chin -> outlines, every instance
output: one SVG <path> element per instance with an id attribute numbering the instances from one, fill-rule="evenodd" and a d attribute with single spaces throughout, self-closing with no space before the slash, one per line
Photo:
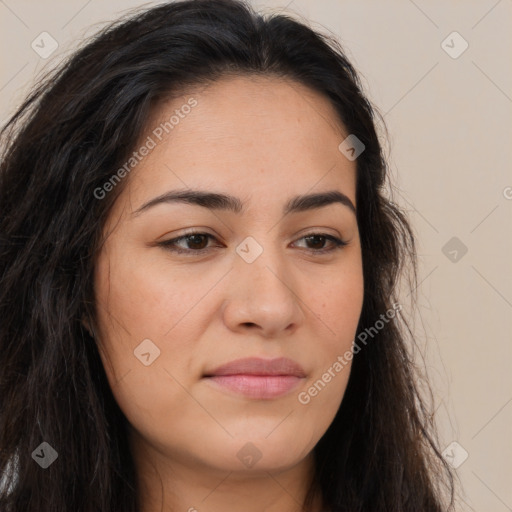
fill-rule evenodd
<path id="1" fill-rule="evenodd" d="M 216 467 L 225 471 L 232 471 L 248 473 L 267 472 L 279 472 L 292 468 L 308 456 L 314 445 L 302 445 L 292 433 L 283 431 L 280 436 L 276 432 L 269 434 L 251 436 L 249 431 L 243 436 L 232 438 L 223 446 L 217 443 L 213 461 Z"/>

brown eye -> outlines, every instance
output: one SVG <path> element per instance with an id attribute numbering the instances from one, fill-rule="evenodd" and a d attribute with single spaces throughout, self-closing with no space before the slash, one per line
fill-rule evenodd
<path id="1" fill-rule="evenodd" d="M 179 253 L 186 253 L 190 254 L 206 252 L 209 249 L 208 244 L 209 239 L 216 240 L 213 236 L 207 233 L 190 233 L 173 239 L 160 242 L 158 245 L 163 247 L 168 250 Z"/>
<path id="2" fill-rule="evenodd" d="M 310 242 L 310 248 L 317 249 L 323 249 L 326 241 L 327 241 L 327 238 L 321 235 L 311 235 L 304 238 Z"/>
<path id="3" fill-rule="evenodd" d="M 349 243 L 336 237 L 330 235 L 318 233 L 313 233 L 305 236 L 300 240 L 306 240 L 307 247 L 305 249 L 313 253 L 326 253 L 330 252 L 347 245 Z M 331 246 L 326 248 L 325 245 L 326 242 L 330 242 Z"/>
<path id="4" fill-rule="evenodd" d="M 188 248 L 193 249 L 200 250 L 206 248 L 208 240 L 207 236 L 203 234 L 191 234 L 193 235 L 188 235 L 184 237 L 184 239 L 188 245 Z"/>

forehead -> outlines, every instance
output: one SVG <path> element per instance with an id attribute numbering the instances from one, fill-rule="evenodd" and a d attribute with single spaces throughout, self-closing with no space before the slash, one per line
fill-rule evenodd
<path id="1" fill-rule="evenodd" d="M 130 194 L 134 209 L 146 198 L 176 187 L 220 190 L 247 197 L 256 195 L 260 200 L 271 201 L 281 197 L 336 188 L 343 192 L 355 202 L 355 163 L 348 160 L 340 153 L 338 146 L 347 135 L 331 102 L 322 95 L 292 80 L 265 76 L 229 76 L 206 86 L 191 88 L 182 95 L 156 105 L 141 137 L 140 144 L 151 139 L 155 146 L 130 175 Z"/>
<path id="2" fill-rule="evenodd" d="M 219 139 L 228 138 L 259 140 L 258 135 L 268 133 L 277 134 L 286 128 L 287 132 L 280 134 L 284 137 L 289 133 L 297 136 L 299 129 L 303 134 L 301 140 L 308 139 L 312 142 L 322 140 L 327 132 L 336 133 L 336 139 L 346 135 L 345 130 L 334 107 L 328 98 L 304 85 L 288 78 L 260 75 L 234 76 L 228 75 L 206 86 L 191 88 L 180 96 L 156 105 L 146 127 L 147 132 L 169 120 L 173 113 L 178 113 L 192 97 L 198 102 L 192 112 L 186 115 L 188 119 L 187 123 L 178 124 L 172 129 L 173 137 L 189 142 L 186 135 L 193 130 L 196 135 Z"/>

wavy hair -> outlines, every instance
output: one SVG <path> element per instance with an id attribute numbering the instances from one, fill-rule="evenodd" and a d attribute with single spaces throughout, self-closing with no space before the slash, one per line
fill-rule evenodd
<path id="1" fill-rule="evenodd" d="M 284 14 L 258 14 L 243 0 L 182 0 L 134 12 L 102 29 L 32 90 L 1 132 L 0 197 L 0 465 L 3 483 L 0 493 L 1 512 L 49 511 L 54 512 L 136 512 L 140 506 L 134 465 L 127 440 L 127 421 L 111 392 L 95 342 L 80 320 L 87 317 L 94 325 L 95 309 L 93 286 L 94 263 L 102 244 L 101 233 L 108 214 L 127 181 L 122 181 L 101 201 L 95 197 L 94 190 L 102 186 L 132 153 L 154 107 L 162 101 L 182 94 L 190 85 L 209 84 L 227 74 L 286 77 L 324 95 L 332 103 L 345 129 L 363 142 L 366 150 L 357 158 L 357 220 L 361 237 L 365 295 L 357 333 L 362 332 L 398 301 L 398 283 L 407 273 L 411 293 L 416 279 L 415 238 L 404 213 L 387 197 L 388 169 L 376 129 L 377 110 L 364 95 L 361 80 L 337 41 Z M 420 380 L 408 340 L 415 341 L 403 315 L 400 322 L 388 322 L 354 358 L 346 392 L 332 424 L 314 448 L 315 478 L 303 507 L 308 510 L 314 493 L 320 491 L 325 505 L 331 512 L 441 512 L 448 497 L 450 510 L 454 500 L 453 474 L 439 451 L 435 425 L 419 386 Z M 45 441 L 58 451 L 59 460 L 43 471 L 31 454 Z"/>

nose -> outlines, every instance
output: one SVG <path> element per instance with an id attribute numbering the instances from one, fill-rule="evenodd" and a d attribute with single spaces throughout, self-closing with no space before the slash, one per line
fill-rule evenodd
<path id="1" fill-rule="evenodd" d="M 228 290 L 223 313 L 226 326 L 235 332 L 256 333 L 267 338 L 291 335 L 298 328 L 304 317 L 301 302 L 299 286 L 282 256 L 271 254 L 271 250 L 265 250 L 254 262 L 248 263 L 239 257 L 235 258 L 234 267 L 229 274 L 231 282 Z"/>

